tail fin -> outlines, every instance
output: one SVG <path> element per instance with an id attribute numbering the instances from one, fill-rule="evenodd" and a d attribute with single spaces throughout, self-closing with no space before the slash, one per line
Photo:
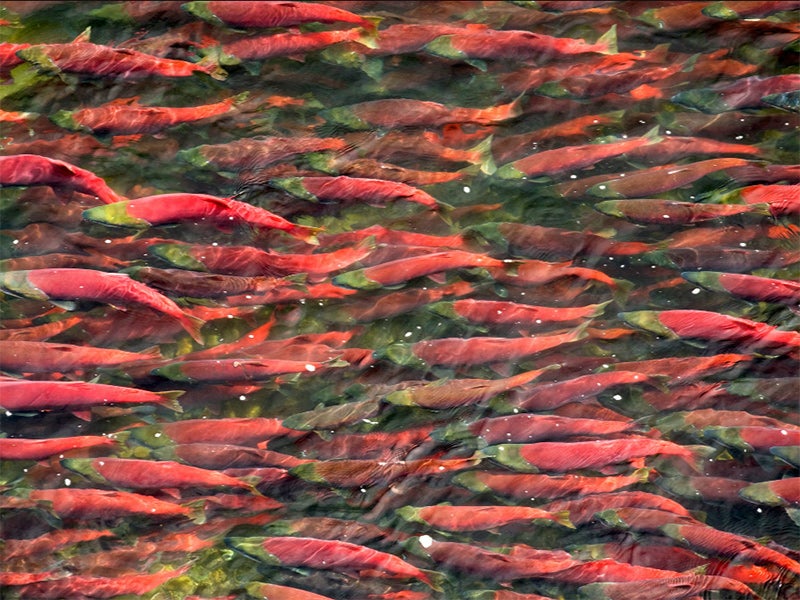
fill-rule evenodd
<path id="1" fill-rule="evenodd" d="M 218 46 L 214 48 L 199 61 L 196 65 L 198 70 L 206 73 L 213 78 L 221 81 L 227 79 L 227 72 L 221 67 L 222 55 L 221 47 Z"/>
<path id="2" fill-rule="evenodd" d="M 206 322 L 197 317 L 184 313 L 180 320 L 181 324 L 184 328 L 196 342 L 202 345 L 205 344 L 204 339 L 200 331 Z"/>
<path id="3" fill-rule="evenodd" d="M 616 23 L 604 34 L 597 40 L 597 44 L 601 44 L 607 47 L 601 52 L 605 54 L 618 54 Z"/>
<path id="4" fill-rule="evenodd" d="M 494 173 L 497 168 L 492 155 L 492 146 L 493 136 L 490 135 L 468 151 L 477 155 L 478 160 L 473 162 L 479 166 L 481 172 L 490 175 Z"/>

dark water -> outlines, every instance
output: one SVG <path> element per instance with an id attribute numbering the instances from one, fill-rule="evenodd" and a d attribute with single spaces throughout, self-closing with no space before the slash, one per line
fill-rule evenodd
<path id="1" fill-rule="evenodd" d="M 35 439 L 105 435 L 117 444 L 2 463 L 3 597 L 297 598 L 258 586 L 267 582 L 333 598 L 444 598 L 747 597 L 790 598 L 798 594 L 797 486 L 777 498 L 749 485 L 798 478 L 797 446 L 775 441 L 742 443 L 740 426 L 760 426 L 759 435 L 798 435 L 797 342 L 768 343 L 774 332 L 720 324 L 699 335 L 696 327 L 716 314 L 740 318 L 790 332 L 798 331 L 797 301 L 763 297 L 764 281 L 749 284 L 748 293 L 726 293 L 690 273 L 724 272 L 797 282 L 797 99 L 772 93 L 797 92 L 797 15 L 795 3 L 551 2 L 330 2 L 357 15 L 379 18 L 379 34 L 402 24 L 516 30 L 594 43 L 616 35 L 619 54 L 565 54 L 564 46 L 492 56 L 442 57 L 443 45 L 382 52 L 354 42 L 234 64 L 223 57 L 224 77 L 95 76 L 23 62 L 4 76 L 2 110 L 28 113 L 2 122 L 3 156 L 35 153 L 94 172 L 124 199 L 179 192 L 237 198 L 304 226 L 322 228 L 317 247 L 278 231 L 190 218 L 138 230 L 93 222 L 80 214 L 103 202 L 64 185 L 2 187 L 2 259 L 42 257 L 36 264 L 3 262 L 4 272 L 62 266 L 129 273 L 204 321 L 201 344 L 159 312 L 86 299 L 65 307 L 12 294 L 2 296 L 3 337 L 140 353 L 139 360 L 114 367 L 3 367 L 10 379 L 92 382 L 158 392 L 181 390 L 177 408 L 155 402 L 64 410 L 7 410 L 1 420 L 4 437 Z M 4 3 L 2 41 L 19 44 L 68 43 L 90 27 L 90 41 L 197 63 L 221 42 L 282 31 L 206 24 L 174 3 Z M 200 106 L 243 94 L 225 114 L 148 133 L 70 131 L 55 115 L 133 97 L 143 106 Z M 139 268 L 198 270 L 210 247 L 189 262 L 176 250 L 194 244 L 255 248 L 279 254 L 318 256 L 312 267 L 276 268 L 253 258 L 206 268 L 222 274 L 286 277 L 242 294 L 186 288 L 178 273 Z M 281 178 L 339 174 L 406 182 L 435 198 L 437 210 L 400 198 L 382 201 L 304 200 L 281 190 Z M 183 516 L 83 514 L 37 498 L 36 490 L 122 490 L 183 507 Z M 659 219 L 660 207 L 630 220 L 615 215 L 608 200 L 630 197 L 735 207 L 757 186 L 770 186 L 770 199 L 788 203 L 685 223 Z M 80 458 L 174 461 L 228 474 L 254 487 L 146 483 L 130 462 L 106 481 Z M 597 502 L 582 516 L 576 504 L 551 507 L 556 516 L 474 525 L 468 515 L 426 524 L 413 508 L 437 505 L 550 508 L 549 503 L 592 498 Z M 189 377 L 183 354 L 235 343 L 220 359 L 308 362 L 299 374 L 226 376 L 221 363 L 202 363 Z M 437 267 L 413 273 L 401 262 L 379 283 L 355 290 L 357 269 L 447 251 L 471 252 L 466 266 L 443 254 Z M 541 368 L 538 378 L 468 397 L 470 389 L 425 400 L 402 393 L 432 382 L 447 393 L 468 379 L 493 381 Z M 675 335 L 640 327 L 634 314 L 689 309 L 694 333 Z M 471 321 L 452 312 L 457 298 L 542 307 L 538 315 L 499 320 L 510 307 L 496 305 Z M 258 543 L 281 536 L 312 538 L 281 565 L 254 558 Z M 337 108 L 391 97 L 409 102 L 383 109 L 363 126 L 337 122 Z M 423 361 L 419 343 L 430 339 L 506 338 Z M 516 420 L 495 439 L 465 428 L 479 419 L 524 414 L 539 425 L 534 435 Z M 537 471 L 539 484 L 585 479 L 581 488 L 529 491 L 533 478 L 493 489 L 486 478 Z M 658 449 L 607 458 L 602 455 L 610 440 L 662 440 Z M 454 116 L 456 107 L 483 109 L 514 103 L 508 115 L 490 124 Z M 573 163 L 588 144 L 616 144 L 645 137 L 641 147 Z M 507 164 L 539 152 L 548 159 L 525 178 L 509 177 Z M 450 116 L 432 124 L 414 119 L 417 101 L 440 102 Z M 375 550 L 368 565 L 320 540 L 339 540 Z M 235 437 L 235 417 L 282 428 Z M 205 419 L 212 433 L 179 435 L 170 424 Z M 268 158 L 235 142 L 281 138 Z M 523 353 L 514 351 L 521 337 L 545 340 L 556 334 L 559 342 Z M 292 140 L 324 138 L 331 147 L 286 151 Z M 127 20 L 94 9 L 126 5 L 143 13 Z M 695 576 L 693 588 L 662 587 L 677 572 Z M 640 588 L 601 591 L 600 582 L 637 581 Z M 525 442 L 575 444 L 529 447 L 529 462 L 512 454 Z M 348 29 L 340 23 L 303 25 L 304 32 Z M 679 174 L 713 159 L 707 170 L 682 182 Z M 359 251 L 337 269 L 321 266 L 353 249 Z M 133 576 L 159 573 L 164 578 L 132 587 Z M 745 81 L 749 91 L 725 95 L 722 87 Z M 703 542 L 673 528 L 701 526 Z M 84 536 L 48 545 L 59 531 Z M 572 393 L 555 383 L 588 381 Z M 397 571 L 396 557 L 423 571 Z M 32 328 L 66 322 L 55 334 Z M 625 513 L 631 505 L 659 513 Z M 750 14 L 719 13 L 736 5 Z"/>

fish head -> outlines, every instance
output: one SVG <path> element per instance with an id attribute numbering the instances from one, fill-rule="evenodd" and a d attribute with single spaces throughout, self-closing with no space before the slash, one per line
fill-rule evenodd
<path id="1" fill-rule="evenodd" d="M 85 131 L 89 129 L 80 124 L 73 116 L 73 111 L 60 110 L 50 116 L 51 121 L 60 127 L 73 131 Z"/>
<path id="2" fill-rule="evenodd" d="M 204 21 L 217 26 L 225 26 L 225 23 L 214 14 L 209 6 L 209 1 L 193 1 L 181 5 L 181 8 Z"/>
<path id="3" fill-rule="evenodd" d="M 247 557 L 260 562 L 271 565 L 280 565 L 281 561 L 278 557 L 266 551 L 263 546 L 264 538 L 250 537 L 230 537 L 225 539 L 225 545 L 235 551 Z"/>
<path id="4" fill-rule="evenodd" d="M 0 274 L 0 290 L 8 294 L 19 297 L 40 300 L 49 300 L 48 296 L 28 280 L 28 271 L 21 270 L 19 271 L 6 271 Z"/>
<path id="5" fill-rule="evenodd" d="M 671 339 L 678 337 L 672 331 L 661 323 L 658 316 L 658 311 L 643 310 L 641 311 L 634 311 L 619 313 L 618 317 L 631 326 Z"/>
<path id="6" fill-rule="evenodd" d="M 204 264 L 194 258 L 191 254 L 188 246 L 180 244 L 172 244 L 167 243 L 163 244 L 155 244 L 148 249 L 152 254 L 176 267 L 194 271 L 209 272 Z"/>
<path id="7" fill-rule="evenodd" d="M 82 216 L 85 220 L 112 226 L 127 227 L 141 229 L 150 227 L 150 223 L 143 219 L 137 218 L 128 214 L 127 209 L 130 201 L 123 201 L 94 207 L 83 211 Z"/>
<path id="8" fill-rule="evenodd" d="M 324 119 L 330 123 L 340 125 L 352 130 L 371 130 L 372 126 L 368 123 L 357 116 L 353 110 L 349 107 L 344 106 L 342 107 L 337 107 L 321 111 L 320 114 Z"/>

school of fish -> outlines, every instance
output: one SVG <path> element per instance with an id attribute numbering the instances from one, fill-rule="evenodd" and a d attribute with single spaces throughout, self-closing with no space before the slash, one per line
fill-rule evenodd
<path id="1" fill-rule="evenodd" d="M 790 600 L 800 592 L 800 1 L 178 1 L 105 2 L 5 1 L 0 9 L 0 594 L 8 598 L 535 600 L 741 599 Z"/>

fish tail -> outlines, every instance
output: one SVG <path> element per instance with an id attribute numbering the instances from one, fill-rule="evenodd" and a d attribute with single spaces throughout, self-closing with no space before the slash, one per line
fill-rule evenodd
<path id="1" fill-rule="evenodd" d="M 493 136 L 491 135 L 469 150 L 476 156 L 476 160 L 473 161 L 473 164 L 478 165 L 481 172 L 490 175 L 494 173 L 497 169 L 492 153 L 492 144 Z"/>
<path id="2" fill-rule="evenodd" d="M 605 50 L 600 51 L 604 54 L 617 54 L 618 52 L 616 23 L 604 34 L 597 40 L 597 44 L 601 44 L 605 46 Z"/>
<path id="3" fill-rule="evenodd" d="M 185 330 L 186 330 L 195 341 L 202 345 L 205 343 L 202 335 L 201 330 L 205 323 L 205 321 L 197 317 L 185 313 L 181 316 L 180 321 Z"/>
<path id="4" fill-rule="evenodd" d="M 184 390 L 173 390 L 169 391 L 155 392 L 165 400 L 160 404 L 178 413 L 182 413 L 183 409 L 177 399 L 184 394 Z"/>
<path id="5" fill-rule="evenodd" d="M 221 66 L 223 55 L 220 46 L 216 46 L 200 60 L 197 64 L 198 69 L 206 73 L 214 79 L 221 81 L 227 79 L 227 73 Z"/>
<path id="6" fill-rule="evenodd" d="M 320 232 L 324 231 L 324 228 L 320 227 L 316 227 L 299 225 L 295 225 L 287 231 L 289 234 L 311 245 L 319 245 L 319 241 L 317 237 Z"/>
<path id="7" fill-rule="evenodd" d="M 443 573 L 436 571 L 420 569 L 421 575 L 417 578 L 425 583 L 435 591 L 442 592 L 444 588 L 447 578 Z"/>
<path id="8" fill-rule="evenodd" d="M 620 306 L 624 306 L 630 293 L 634 289 L 634 284 L 628 280 L 620 279 L 614 279 L 613 292 L 613 298 Z"/>
<path id="9" fill-rule="evenodd" d="M 372 24 L 361 29 L 360 29 L 358 34 L 353 41 L 370 49 L 375 49 L 379 47 L 378 38 L 378 26 L 382 19 L 379 17 L 367 17 L 366 19 Z"/>
<path id="10" fill-rule="evenodd" d="M 576 526 L 572 522 L 570 518 L 570 510 L 557 511 L 559 512 L 552 513 L 553 521 L 565 527 L 572 529 L 576 529 Z"/>

